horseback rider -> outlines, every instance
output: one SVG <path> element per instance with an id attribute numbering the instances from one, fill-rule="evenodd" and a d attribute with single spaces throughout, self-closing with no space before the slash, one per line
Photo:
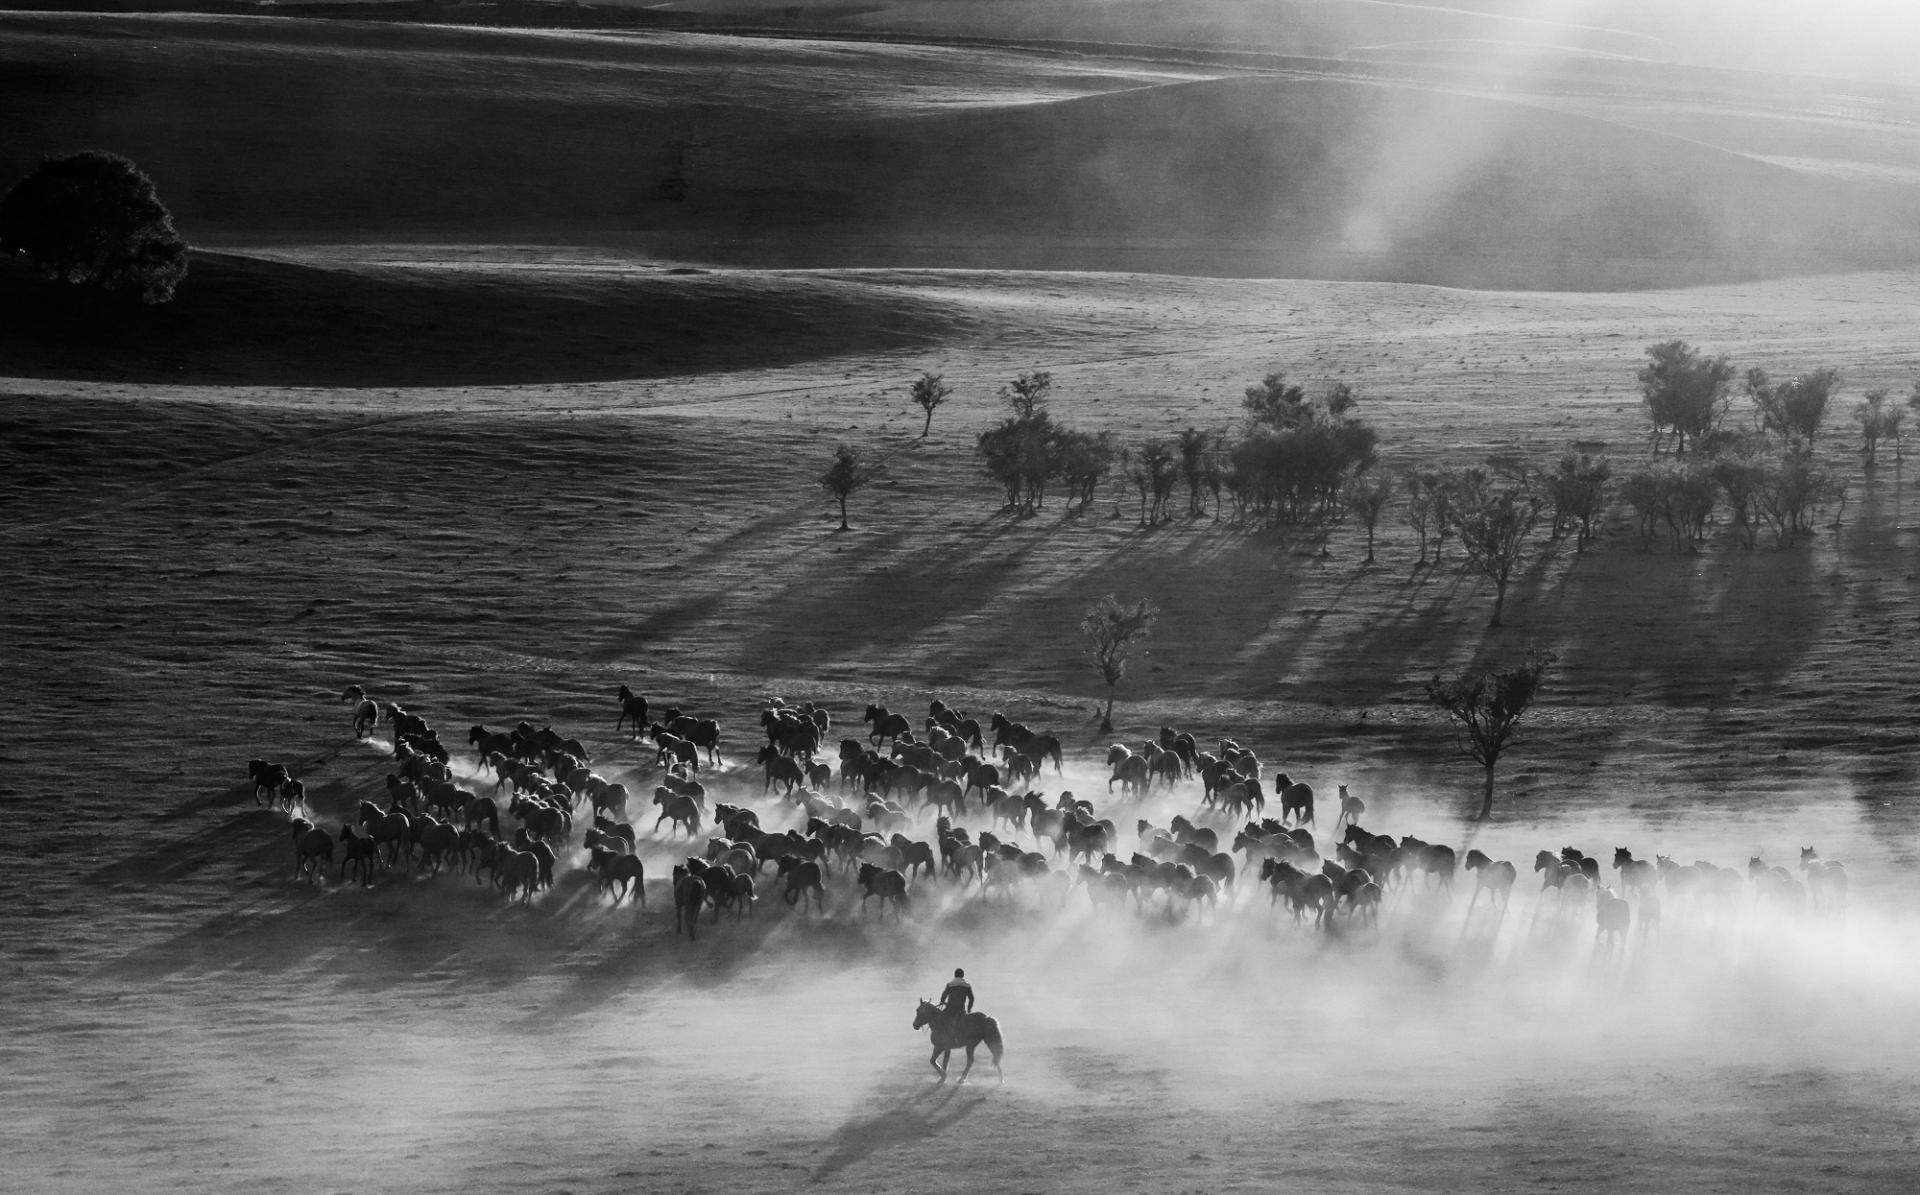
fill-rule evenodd
<path id="1" fill-rule="evenodd" d="M 963 969 L 956 969 L 952 980 L 948 982 L 942 993 L 940 1005 L 950 1018 L 956 1018 L 971 1010 L 974 1002 L 973 991 L 965 977 Z"/>

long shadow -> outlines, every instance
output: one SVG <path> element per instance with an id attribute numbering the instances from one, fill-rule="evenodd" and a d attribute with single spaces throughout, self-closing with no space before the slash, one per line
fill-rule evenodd
<path id="1" fill-rule="evenodd" d="M 930 1085 L 878 1115 L 852 1119 L 840 1126 L 828 1139 L 833 1148 L 811 1175 L 812 1183 L 828 1179 L 883 1148 L 913 1144 L 945 1133 L 984 1104 L 990 1096 L 983 1090 L 970 1090 L 951 1083 L 937 1086 Z"/>
<path id="2" fill-rule="evenodd" d="M 907 646 L 930 629 L 984 610 L 1019 579 L 1032 557 L 1052 546 L 1055 527 L 1050 520 L 1020 520 L 996 514 L 935 547 L 917 547 L 920 538 L 905 531 L 862 542 L 858 556 L 812 550 L 794 555 L 788 562 L 798 567 L 775 572 L 784 582 L 747 612 L 748 621 L 760 628 L 741 643 L 737 659 L 757 667 L 774 658 L 802 668 L 843 658 L 849 650 Z"/>

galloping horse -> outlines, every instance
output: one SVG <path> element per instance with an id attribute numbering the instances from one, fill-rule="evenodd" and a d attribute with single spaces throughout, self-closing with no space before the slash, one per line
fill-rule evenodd
<path id="1" fill-rule="evenodd" d="M 1003 1045 L 998 1024 L 994 1018 L 978 1012 L 951 1014 L 928 1000 L 921 999 L 912 1028 L 931 1027 L 932 1049 L 930 1063 L 939 1074 L 941 1084 L 948 1078 L 948 1060 L 954 1048 L 966 1049 L 966 1066 L 957 1082 L 963 1085 L 972 1067 L 976 1048 L 984 1042 L 990 1050 L 999 1080 L 1004 1084 L 1004 1074 L 1001 1068 Z"/>

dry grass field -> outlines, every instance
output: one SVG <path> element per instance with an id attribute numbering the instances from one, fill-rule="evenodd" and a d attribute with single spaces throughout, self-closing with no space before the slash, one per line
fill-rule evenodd
<path id="1" fill-rule="evenodd" d="M 1815 138 L 1822 106 L 1713 95 L 1451 96 L 1446 113 L 1508 104 L 1534 129 L 1479 157 L 1485 186 L 1570 142 L 1639 162 L 1685 125 L 1710 213 L 1713 251 L 1680 258 L 1670 288 L 1641 289 L 1551 245 L 1592 215 L 1559 192 L 1508 189 L 1528 271 L 1589 289 L 1469 290 L 1501 228 L 1446 186 L 1426 249 L 1283 280 L 1225 267 L 1263 175 L 1221 158 L 1188 193 L 1212 205 L 1189 221 L 1093 180 L 1121 131 L 1164 140 L 1193 120 L 1281 128 L 1318 103 L 1362 129 L 1254 240 L 1344 209 L 1417 103 L 1346 80 L 1248 77 L 1153 61 L 675 35 L 596 38 L 258 20 L 2 17 L 0 87 L 19 126 L 0 169 L 113 133 L 151 169 L 201 253 L 174 309 L 77 332 L 10 279 L 0 297 L 0 649 L 11 697 L 0 717 L 0 1010 L 0 1171 L 22 1190 L 391 1191 L 1912 1191 L 1920 1116 L 1910 1028 L 1920 1001 L 1915 834 L 1917 464 L 1861 469 L 1845 411 L 1869 387 L 1910 388 L 1920 276 L 1896 251 L 1876 270 L 1808 227 L 1806 211 L 1901 219 L 1897 105 Z M 1217 911 L 1141 914 L 922 882 L 906 919 L 880 918 L 837 878 L 824 917 L 786 909 L 767 880 L 754 918 L 676 935 L 665 872 L 683 848 L 641 825 L 647 907 L 609 907 L 573 838 L 552 888 L 521 908 L 466 876 L 395 870 L 372 885 L 293 880 L 285 816 L 255 807 L 245 761 L 287 760 L 329 827 L 382 788 L 388 735 L 355 741 L 338 692 L 353 682 L 428 716 L 449 740 L 526 718 L 582 737 L 598 770 L 650 793 L 653 754 L 613 732 L 618 684 L 718 717 L 726 731 L 714 791 L 797 825 L 751 764 L 769 698 L 821 701 L 852 734 L 865 703 L 1006 711 L 1067 743 L 1066 787 L 1131 825 L 1194 811 L 1197 783 L 1141 801 L 1110 798 L 1078 615 L 1107 591 L 1165 610 L 1119 693 L 1119 738 L 1171 725 L 1239 739 L 1327 796 L 1341 783 L 1369 802 L 1369 828 L 1483 849 L 1522 868 L 1509 910 L 1413 886 L 1392 896 L 1377 929 L 1302 930 L 1247 875 Z M 1351 526 L 1323 541 L 1185 518 L 1143 529 L 1117 489 L 1080 514 L 1009 515 L 971 450 L 1009 378 L 1050 369 L 1057 419 L 1129 437 L 1235 423 L 1242 389 L 1267 371 L 1356 386 L 1388 467 L 1548 455 L 1591 441 L 1626 463 L 1647 450 L 1634 368 L 1645 345 L 1677 336 L 1777 373 L 1835 364 L 1846 379 L 1822 454 L 1848 481 L 1848 502 L 1794 549 L 1643 550 L 1621 516 L 1590 549 L 1535 561 L 1490 629 L 1491 593 L 1452 565 L 1415 571 L 1412 534 L 1391 517 L 1371 566 Z M 1816 846 L 1853 876 L 1847 911 L 1795 917 L 1749 895 L 1718 908 L 1677 902 L 1615 955 L 1594 948 L 1592 914 L 1537 895 L 1528 860 L 1568 845 L 1738 866 Z M 1478 778 L 1420 695 L 1422 681 L 1532 644 L 1561 657 L 1502 774 L 1496 821 L 1469 825 Z M 962 965 L 1007 1033 L 1006 1082 L 933 1087 L 910 1008 Z M 697 94 L 713 156 L 683 207 L 651 202 L 666 109 Z M 1069 271 L 985 234 L 1010 222 L 1046 245 L 1075 243 L 1012 178 L 1043 159 L 1086 233 Z M 843 442 L 886 462 L 841 533 L 815 480 Z M 603 175 L 534 135 L 563 113 L 592 158 L 644 111 L 633 159 Z M 905 388 L 924 369 L 956 386 L 925 441 Z M 843 195 L 845 155 L 910 148 L 863 197 Z M 1613 204 L 1657 203 L 1659 189 L 1595 165 Z M 1821 272 L 1753 268 L 1767 244 Z M 750 148 L 796 140 L 751 184 Z M 1141 274 L 1143 244 L 1188 269 Z"/>

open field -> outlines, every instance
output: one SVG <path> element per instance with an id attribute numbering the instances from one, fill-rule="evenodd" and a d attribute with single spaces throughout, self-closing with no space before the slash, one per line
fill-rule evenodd
<path id="1" fill-rule="evenodd" d="M 1857 482 L 1845 527 L 1792 552 L 1640 553 L 1625 532 L 1529 575 L 1501 634 L 1485 631 L 1486 595 L 1451 572 L 1410 575 L 1407 533 L 1388 530 L 1373 569 L 1343 531 L 1330 553 L 1201 523 L 1138 529 L 1130 515 L 1009 520 L 969 458 L 990 386 L 1027 362 L 1055 366 L 1061 418 L 1114 429 L 1213 418 L 1235 385 L 1272 364 L 1349 361 L 1393 463 L 1601 439 L 1628 455 L 1639 435 L 1624 376 L 1637 345 L 1678 326 L 1746 361 L 1848 361 L 1862 383 L 1899 381 L 1914 277 L 1891 275 L 1629 296 L 1509 296 L 1334 284 L 929 273 L 859 278 L 1024 335 L 669 381 L 407 391 L 17 383 L 6 403 L 6 655 L 19 694 L 4 731 L 12 800 L 57 808 L 12 829 L 7 1001 L 27 1031 L 9 1043 L 11 1156 L 55 1190 L 89 1190 L 145 1169 L 212 1189 L 895 1188 L 1026 1182 L 1037 1189 L 1265 1187 L 1276 1170 L 1336 1189 L 1519 1188 L 1550 1172 L 1568 1187 L 1729 1190 L 1784 1171 L 1889 1192 L 1911 1186 L 1912 1076 L 1880 1050 L 1883 1030 L 1912 1009 L 1911 942 L 1914 493 L 1895 468 Z M 844 887 L 822 923 L 770 906 L 691 942 L 672 937 L 660 879 L 644 912 L 607 909 L 570 856 L 557 891 L 520 911 L 452 876 L 310 890 L 288 880 L 283 817 L 256 811 L 239 776 L 249 755 L 289 759 L 334 819 L 390 766 L 348 736 L 336 689 L 359 680 L 453 728 L 529 717 L 583 733 L 602 768 L 647 791 L 645 756 L 608 733 L 617 682 L 719 714 L 740 745 L 766 695 L 823 700 L 846 722 L 873 696 L 909 706 L 933 693 L 1057 729 L 1080 759 L 1100 748 L 1071 622 L 1104 591 L 1152 595 L 1168 612 L 1119 709 L 1129 738 L 1165 721 L 1247 739 L 1292 773 L 1365 794 L 1385 828 L 1460 844 L 1474 780 L 1416 697 L 1423 676 L 1534 639 L 1563 653 L 1545 704 L 1504 775 L 1501 823 L 1472 841 L 1509 858 L 1571 842 L 1735 863 L 1816 843 L 1857 877 L 1845 935 L 1747 914 L 1736 931 L 1675 917 L 1620 968 L 1589 958 L 1590 921 L 1521 898 L 1503 925 L 1415 895 L 1389 910 L 1379 943 L 1317 944 L 1249 890 L 1205 925 L 980 905 L 923 888 L 923 907 L 900 929 L 861 918 Z M 927 1093 L 905 1002 L 955 962 L 966 964 L 1011 1038 L 1008 1088 Z M 836 536 L 810 481 L 838 439 L 887 451 L 889 480 L 854 503 L 854 532 Z M 918 445 L 902 385 L 922 363 L 944 369 L 965 395 Z M 1101 794 L 1083 762 L 1066 783 Z"/>
<path id="2" fill-rule="evenodd" d="M 1504 96 L 1116 57 L 675 35 L 606 38 L 274 21 L 0 16 L 0 92 L 15 123 L 0 170 L 109 133 L 133 138 L 201 254 L 173 309 L 85 328 L 0 277 L 0 808 L 0 1010 L 0 1171 L 23 1190 L 386 1191 L 1913 1191 L 1920 1115 L 1910 1027 L 1920 1006 L 1915 469 L 1861 469 L 1846 411 L 1867 388 L 1910 389 L 1920 277 L 1895 240 L 1875 270 L 1804 217 L 1899 233 L 1915 153 L 1898 95 L 1843 114 L 1816 84 L 1658 94 L 1624 74 L 1517 78 Z M 1067 767 L 1041 786 L 1093 798 L 1122 828 L 1195 812 L 1198 783 L 1140 800 L 1110 796 L 1079 614 L 1108 591 L 1165 610 L 1119 693 L 1118 736 L 1233 736 L 1320 791 L 1324 843 L 1341 783 L 1368 801 L 1368 828 L 1484 850 L 1521 868 L 1510 908 L 1414 885 L 1391 894 L 1378 927 L 1299 928 L 1248 873 L 1216 911 L 1140 912 L 918 882 L 907 918 L 881 918 L 836 877 L 824 917 L 785 908 L 768 876 L 755 917 L 675 934 L 666 871 L 681 852 L 638 810 L 647 907 L 609 906 L 572 835 L 553 887 L 522 908 L 460 874 L 295 881 L 284 816 L 255 806 L 245 761 L 289 762 L 328 828 L 384 787 L 387 735 L 355 741 L 339 691 L 354 682 L 425 715 L 456 745 L 469 725 L 554 724 L 645 801 L 654 753 L 612 731 L 620 683 L 722 721 L 715 793 L 797 826 L 750 765 L 766 700 L 821 701 L 849 734 L 869 700 L 918 714 L 933 696 L 1059 734 Z M 1390 516 L 1371 566 L 1352 526 L 1321 540 L 1183 518 L 1146 529 L 1116 487 L 1081 515 L 1010 516 L 971 451 L 1016 373 L 1052 370 L 1056 419 L 1129 437 L 1234 423 L 1244 387 L 1267 372 L 1356 386 L 1388 469 L 1601 444 L 1622 464 L 1646 451 L 1634 369 L 1646 344 L 1677 337 L 1779 374 L 1834 364 L 1846 378 L 1820 452 L 1849 482 L 1839 521 L 1793 549 L 1644 550 L 1618 513 L 1593 547 L 1536 561 L 1490 629 L 1491 592 L 1454 566 L 1415 571 L 1412 533 Z M 1853 877 L 1846 911 L 1674 900 L 1617 955 L 1595 949 L 1592 912 L 1538 894 L 1530 859 L 1565 847 L 1790 867 L 1810 843 Z M 1420 695 L 1422 681 L 1532 644 L 1560 658 L 1502 773 L 1496 821 L 1469 825 L 1479 779 Z M 1007 1033 L 1006 1082 L 933 1087 L 910 1007 L 962 965 Z M 1597 246 L 1671 195 L 1621 163 L 1687 164 L 1705 224 L 1638 229 L 1666 278 L 1718 284 L 1631 292 Z M 1500 112 L 1466 188 L 1395 149 L 1420 117 Z M 685 206 L 652 202 L 676 103 L 707 96 Z M 841 442 L 886 461 L 841 534 L 815 481 Z M 1417 240 L 1342 257 L 1357 197 L 1410 191 L 1433 203 L 1378 211 Z M 925 440 L 905 388 L 924 369 L 956 386 Z M 1291 180 L 1306 129 L 1347 130 L 1329 169 Z M 1258 196 L 1281 175 L 1291 207 L 1247 234 Z M 887 182 L 843 191 L 848 163 L 879 155 Z M 1227 131 L 1176 163 L 1159 155 L 1192 128 Z M 1576 187 L 1554 165 L 1571 144 L 1595 163 Z M 1419 285 L 1514 276 L 1527 292 Z M 1286 259 L 1327 280 L 1246 277 Z M 1042 249 L 1099 272 L 1033 270 Z M 1282 128 L 1262 156 L 1223 150 Z"/>

